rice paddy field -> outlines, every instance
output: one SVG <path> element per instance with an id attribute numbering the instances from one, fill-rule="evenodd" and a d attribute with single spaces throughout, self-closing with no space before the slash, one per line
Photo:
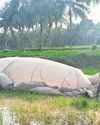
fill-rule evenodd
<path id="1" fill-rule="evenodd" d="M 14 120 L 20 125 L 31 125 L 31 122 L 36 123 L 36 125 L 100 125 L 100 101 L 95 99 L 92 99 L 84 97 L 71 97 L 53 96 L 47 96 L 39 95 L 35 93 L 26 92 L 20 91 L 12 91 L 8 90 L 6 91 L 1 89 L 0 92 L 0 105 L 2 109 L 7 108 L 7 111 L 9 107 L 9 111 L 12 119 Z M 0 121 L 1 125 L 3 124 L 3 111 L 0 115 Z M 16 115 L 16 118 L 13 116 Z"/>
<path id="2" fill-rule="evenodd" d="M 21 125 L 100 125 L 100 97 L 98 100 L 94 98 L 89 98 L 85 96 L 75 97 L 52 96 L 45 96 L 30 92 L 18 91 L 5 90 L 1 88 L 0 89 L 0 125 L 16 125 L 14 124 Z M 44 58 L 52 60 L 66 64 L 82 69 L 85 74 L 94 74 L 100 72 L 100 51 L 99 49 L 92 51 L 94 50 L 88 49 L 84 49 L 78 50 L 80 49 L 75 49 L 71 51 L 67 50 L 68 49 L 64 50 L 53 50 L 33 51 L 0 51 L 0 58 L 7 57 L 12 57 L 16 56 L 23 57 L 37 57 Z M 11 115 L 10 116 L 5 115 L 5 110 L 9 114 Z"/>

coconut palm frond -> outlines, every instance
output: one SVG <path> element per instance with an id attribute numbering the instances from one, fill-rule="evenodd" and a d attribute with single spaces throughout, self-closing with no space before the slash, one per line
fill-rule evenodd
<path id="1" fill-rule="evenodd" d="M 85 12 L 83 12 L 85 11 L 79 8 L 73 8 L 75 14 L 81 18 L 86 18 L 87 17 Z"/>

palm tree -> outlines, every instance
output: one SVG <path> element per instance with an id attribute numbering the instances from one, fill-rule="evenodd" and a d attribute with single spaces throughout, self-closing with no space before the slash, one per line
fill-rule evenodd
<path id="1" fill-rule="evenodd" d="M 41 49 L 42 43 L 42 37 L 43 31 L 46 27 L 48 30 L 48 34 L 50 37 L 50 34 L 53 23 L 55 23 L 56 28 L 59 21 L 63 15 L 64 9 L 65 9 L 64 5 L 65 6 L 62 1 L 63 0 L 32 0 L 31 3 L 33 9 L 33 13 L 35 13 L 34 19 L 36 20 L 35 24 L 38 24 L 40 26 L 39 41 L 39 49 Z"/>
<path id="2" fill-rule="evenodd" d="M 1 17 L 0 26 L 1 27 L 5 28 L 4 29 L 4 33 L 5 43 L 5 47 L 7 50 L 7 39 L 6 38 L 7 30 L 10 29 L 12 37 L 12 39 L 14 34 L 13 31 L 13 18 L 16 14 L 18 10 L 19 2 L 19 0 L 13 0 L 9 3 L 8 3 L 2 11 L 2 13 L 0 17 Z"/>
<path id="3" fill-rule="evenodd" d="M 91 3 L 92 1 L 94 4 L 98 4 L 100 1 L 100 0 L 87 0 Z"/>
<path id="4" fill-rule="evenodd" d="M 92 3 L 94 4 L 98 4 L 100 1 L 100 0 L 75 0 L 78 2 L 85 3 L 89 5 Z"/>
<path id="5" fill-rule="evenodd" d="M 58 27 L 58 23 L 61 23 L 59 24 L 63 23 L 64 20 L 63 15 L 65 9 L 65 5 L 63 1 L 62 3 L 62 0 L 54 0 L 50 1 L 52 0 L 47 0 L 48 2 L 47 6 L 48 4 L 48 8 L 46 12 L 46 16 L 47 24 L 48 32 L 49 46 L 50 49 L 51 45 L 51 41 L 52 43 L 51 38 L 51 29 L 53 25 L 54 23 L 55 25 L 55 29 L 59 28 Z"/>
<path id="6" fill-rule="evenodd" d="M 76 1 L 78 0 L 66 0 L 66 8 L 68 13 L 67 14 L 69 17 L 69 29 L 70 41 L 69 39 L 70 51 L 72 49 L 72 45 L 71 40 L 72 31 L 73 17 L 74 15 L 75 19 L 77 17 L 83 18 L 82 19 L 87 17 L 86 13 L 90 12 L 89 11 L 89 8 L 85 5 L 79 2 Z"/>
<path id="7" fill-rule="evenodd" d="M 24 30 L 25 32 L 26 28 L 28 32 L 30 29 L 34 30 L 38 29 L 37 30 L 39 44 L 39 48 L 41 49 L 42 43 L 42 37 L 44 32 L 47 27 L 48 30 L 48 35 L 50 36 L 51 29 L 52 29 L 54 23 L 56 28 L 59 26 L 57 25 L 66 21 L 64 19 L 65 15 L 64 14 L 66 13 L 66 18 L 70 19 L 69 20 L 70 34 L 70 42 L 69 40 L 70 46 L 70 50 L 71 48 L 71 36 L 73 20 L 73 16 L 77 17 L 78 16 L 82 18 L 84 18 L 86 17 L 86 13 L 84 12 L 88 12 L 88 8 L 83 4 L 78 1 L 80 1 L 82 0 L 11 0 L 11 3 L 10 1 L 9 6 L 7 6 L 2 14 L 2 20 L 0 20 L 0 25 L 3 26 L 6 33 L 8 28 L 9 28 L 11 32 L 13 38 L 14 33 L 13 32 L 14 29 L 17 29 L 19 32 L 21 38 L 22 35 Z M 66 7 L 68 11 L 64 11 L 66 10 Z M 34 29 L 34 26 L 38 28 L 36 28 Z M 91 0 L 87 0 L 89 1 Z M 21 41 L 23 41 L 22 39 Z"/>

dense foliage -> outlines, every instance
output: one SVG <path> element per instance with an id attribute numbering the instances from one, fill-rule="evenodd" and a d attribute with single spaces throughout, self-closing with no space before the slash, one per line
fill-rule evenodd
<path id="1" fill-rule="evenodd" d="M 18 49 L 22 50 L 26 48 L 33 48 L 40 49 L 43 47 L 49 48 L 53 46 L 63 46 L 67 45 L 71 46 L 77 44 L 95 44 L 100 41 L 99 40 L 99 27 L 100 27 L 98 23 L 98 25 L 94 25 L 92 21 L 87 19 L 87 15 L 90 11 L 89 6 L 92 1 L 96 3 L 100 0 L 83 0 L 85 1 L 77 0 L 12 0 L 1 10 L 0 17 L 0 26 L 2 30 L 0 34 L 0 48 L 3 49 Z M 78 24 L 74 24 L 74 16 L 75 18 L 79 17 L 83 20 Z"/>

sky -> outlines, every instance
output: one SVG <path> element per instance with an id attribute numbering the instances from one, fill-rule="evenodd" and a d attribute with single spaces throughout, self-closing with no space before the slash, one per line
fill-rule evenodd
<path id="1" fill-rule="evenodd" d="M 95 8 L 92 4 L 90 8 L 91 10 L 91 11 L 88 17 L 88 18 L 93 20 L 94 23 L 98 23 L 99 22 L 100 24 L 100 4 L 98 5 L 95 6 Z M 0 9 L 3 5 L 4 7 L 5 2 L 9 1 L 11 0 L 0 0 Z"/>
<path id="2" fill-rule="evenodd" d="M 5 2 L 11 1 L 9 0 L 0 0 L 0 9 L 3 5 L 4 7 Z"/>
<path id="3" fill-rule="evenodd" d="M 89 14 L 89 18 L 93 20 L 94 23 L 98 23 L 99 22 L 100 24 L 100 4 L 96 5 L 95 8 L 92 4 L 91 7 L 91 13 Z"/>

